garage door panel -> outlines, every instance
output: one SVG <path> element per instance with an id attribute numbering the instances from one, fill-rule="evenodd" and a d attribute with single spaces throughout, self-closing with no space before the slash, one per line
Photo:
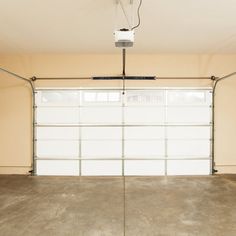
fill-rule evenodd
<path id="1" fill-rule="evenodd" d="M 125 139 L 147 139 L 151 140 L 152 139 L 164 139 L 165 137 L 165 128 L 163 127 L 125 127 L 124 131 L 124 135 Z"/>
<path id="2" fill-rule="evenodd" d="M 74 176 L 78 176 L 79 174 L 79 161 L 77 160 L 37 160 L 36 163 L 36 169 L 37 175 L 60 175 L 65 176 L 63 175 Z"/>
<path id="3" fill-rule="evenodd" d="M 120 127 L 83 127 L 82 130 L 82 139 L 91 139 L 91 140 L 95 139 L 104 140 L 102 139 L 115 140 L 121 140 L 122 136 L 122 128 Z"/>
<path id="4" fill-rule="evenodd" d="M 161 157 L 165 155 L 165 145 L 164 141 L 151 141 L 143 140 L 135 141 L 127 140 L 129 141 L 125 141 L 124 149 L 125 151 L 125 157 L 129 157 L 132 158 L 139 157 L 146 158 L 157 157 L 155 158 Z"/>
<path id="5" fill-rule="evenodd" d="M 86 107 L 88 108 L 83 107 L 82 109 L 81 107 L 81 122 L 90 124 L 88 123 L 94 124 L 105 123 L 110 124 L 117 123 L 121 123 L 122 121 L 122 109 L 117 107 Z"/>
<path id="6" fill-rule="evenodd" d="M 96 161 L 92 160 L 85 160 L 81 161 L 81 167 L 82 175 L 87 176 L 117 176 L 122 175 L 122 161 L 120 160 L 114 160 L 108 161 L 100 160 Z"/>
<path id="7" fill-rule="evenodd" d="M 126 160 L 124 164 L 125 169 L 124 170 L 124 174 L 127 175 L 141 175 L 145 176 L 158 175 L 165 175 L 165 162 L 160 160 Z"/>
<path id="8" fill-rule="evenodd" d="M 211 128 L 209 127 L 187 127 L 181 126 L 183 127 L 168 127 L 167 130 L 167 138 L 172 139 L 210 139 L 211 132 Z"/>
<path id="9" fill-rule="evenodd" d="M 209 175 L 210 173 L 210 160 L 168 160 L 167 163 L 167 174 L 170 175 Z"/>
<path id="10" fill-rule="evenodd" d="M 192 157 L 209 157 L 210 151 L 210 142 L 206 140 L 169 140 L 168 143 L 167 148 L 168 146 L 168 156 L 174 156 L 183 157 L 187 156 Z"/>
<path id="11" fill-rule="evenodd" d="M 164 123 L 165 115 L 165 109 L 161 107 L 155 107 L 157 108 L 149 107 L 125 107 L 124 110 L 125 115 L 124 119 L 126 123 L 140 123 L 144 124 L 157 123 Z"/>
<path id="12" fill-rule="evenodd" d="M 79 121 L 79 109 L 77 108 L 63 107 L 58 108 L 54 107 L 38 107 L 36 111 L 37 113 L 37 123 L 40 124 L 77 124 Z"/>
<path id="13" fill-rule="evenodd" d="M 211 111 L 209 107 L 168 107 L 167 112 L 167 122 L 170 123 L 177 123 L 184 124 L 182 123 L 199 124 L 208 124 L 210 123 Z"/>
<path id="14" fill-rule="evenodd" d="M 78 141 L 63 141 L 59 140 L 53 141 L 48 141 L 38 140 L 36 148 L 38 157 L 51 157 L 55 158 L 60 157 L 69 158 L 74 157 L 78 157 L 79 153 L 79 145 Z"/>
<path id="15" fill-rule="evenodd" d="M 118 158 L 122 156 L 122 146 L 121 141 L 82 141 L 81 145 L 81 149 L 82 157 L 87 158 L 93 157 L 96 158 Z"/>
<path id="16" fill-rule="evenodd" d="M 37 139 L 52 139 L 56 140 L 59 139 L 63 140 L 67 139 L 72 140 L 79 139 L 79 128 L 73 127 L 37 127 L 36 135 Z"/>

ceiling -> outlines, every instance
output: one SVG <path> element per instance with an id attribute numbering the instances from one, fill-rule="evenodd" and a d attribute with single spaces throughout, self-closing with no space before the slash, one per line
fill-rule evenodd
<path id="1" fill-rule="evenodd" d="M 51 0 L 47 1 L 37 0 L 22 0 L 18 1 L 10 0 L 0 0 L 0 53 L 118 53 L 121 51 L 114 46 L 113 32 L 115 28 L 115 23 L 117 20 L 119 26 L 126 26 L 123 15 L 118 11 L 118 18 L 115 17 L 115 0 Z M 141 26 L 135 31 L 135 46 L 129 51 L 132 53 L 236 53 L 236 4 L 235 0 L 143 0 L 143 5 L 141 9 Z M 135 9 L 139 0 L 134 0 Z M 123 0 L 125 3 L 130 0 Z M 126 7 L 130 7 L 127 2 Z"/>

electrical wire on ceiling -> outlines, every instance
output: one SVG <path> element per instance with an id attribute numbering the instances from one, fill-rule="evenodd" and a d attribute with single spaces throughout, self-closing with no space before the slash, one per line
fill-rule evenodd
<path id="1" fill-rule="evenodd" d="M 135 24 L 135 26 L 130 29 L 133 30 L 139 27 L 141 23 L 140 13 L 140 9 L 142 5 L 142 0 L 140 0 L 139 5 L 137 10 L 138 22 L 136 26 Z"/>
<path id="2" fill-rule="evenodd" d="M 118 4 L 119 3 L 125 18 L 127 22 L 128 26 L 130 30 L 133 30 L 139 27 L 141 23 L 140 11 L 142 4 L 142 0 L 139 1 L 139 4 L 137 9 L 137 13 L 138 21 L 137 25 L 133 26 L 132 27 L 133 23 L 133 14 L 131 14 L 131 24 L 129 18 L 129 17 L 127 13 L 124 5 L 122 0 L 118 0 Z M 134 5 L 133 2 L 131 3 L 132 7 Z M 117 9 L 115 10 L 117 11 Z M 117 14 L 117 12 L 115 13 Z"/>
<path id="3" fill-rule="evenodd" d="M 130 30 L 132 28 L 130 23 L 129 18 L 127 14 L 123 3 L 122 0 L 119 0 L 120 5 L 124 15 L 126 19 L 127 23 L 129 27 Z"/>

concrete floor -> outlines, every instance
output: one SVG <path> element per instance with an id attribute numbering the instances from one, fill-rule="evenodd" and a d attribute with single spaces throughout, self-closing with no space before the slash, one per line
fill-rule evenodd
<path id="1" fill-rule="evenodd" d="M 70 236 L 74 235 L 95 236 L 119 236 L 124 235 L 124 227 L 126 236 L 151 236 L 155 235 L 166 236 L 190 236 L 194 235 L 205 236 L 211 235 L 218 236 L 236 236 L 236 176 L 231 175 L 227 176 L 191 177 L 125 177 L 125 199 L 124 195 L 124 183 L 122 177 L 52 177 L 1 176 L 0 177 L 0 236 L 7 236 L 42 236 Z"/>

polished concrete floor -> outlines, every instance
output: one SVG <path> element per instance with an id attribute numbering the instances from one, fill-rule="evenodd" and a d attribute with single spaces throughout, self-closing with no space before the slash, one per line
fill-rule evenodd
<path id="1" fill-rule="evenodd" d="M 236 236 L 236 176 L 231 175 L 225 176 L 191 177 L 126 177 L 124 182 L 122 177 L 37 177 L 15 176 L 0 176 L 0 236 L 48 236 L 73 236 L 109 236 L 119 236 L 123 235 L 132 236 L 190 236 L 194 235 L 205 236 L 211 235 L 222 236 Z"/>

